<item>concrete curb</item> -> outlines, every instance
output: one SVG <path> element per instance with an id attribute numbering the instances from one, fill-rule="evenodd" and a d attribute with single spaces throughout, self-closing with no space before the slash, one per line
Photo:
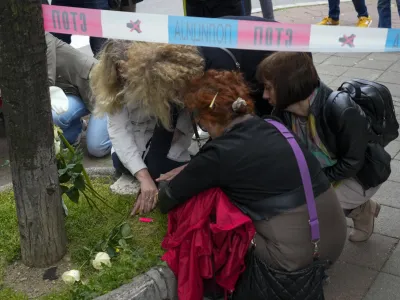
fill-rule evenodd
<path id="1" fill-rule="evenodd" d="M 95 300 L 178 300 L 177 293 L 177 283 L 173 272 L 167 267 L 156 267 L 151 269 L 147 272 L 134 278 L 132 282 L 124 285 L 102 296 L 95 298 Z"/>
<path id="2" fill-rule="evenodd" d="M 113 167 L 92 167 L 90 168 L 86 168 L 86 170 L 89 176 L 93 178 L 99 177 L 112 176 L 114 175 L 114 171 L 115 172 Z M 12 189 L 13 186 L 12 183 L 8 183 L 0 187 L 0 192 L 8 191 L 8 190 Z"/>

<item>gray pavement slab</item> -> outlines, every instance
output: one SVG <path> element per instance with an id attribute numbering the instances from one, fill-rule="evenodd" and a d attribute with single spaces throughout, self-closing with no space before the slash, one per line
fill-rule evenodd
<path id="1" fill-rule="evenodd" d="M 391 71 L 400 72 L 400 61 L 395 62 L 397 63 L 392 64 L 390 68 L 389 67 L 389 71 Z"/>
<path id="2" fill-rule="evenodd" d="M 324 287 L 326 300 L 361 300 L 378 274 L 378 271 L 340 261 L 338 261 L 328 272 L 331 282 Z"/>
<path id="3" fill-rule="evenodd" d="M 395 159 L 391 161 L 391 173 L 390 180 L 398 182 L 400 182 L 400 161 Z"/>
<path id="4" fill-rule="evenodd" d="M 357 62 L 355 65 L 356 68 L 363 68 L 381 70 L 386 70 L 394 64 L 394 62 L 392 61 L 375 59 L 367 57 Z"/>
<path id="5" fill-rule="evenodd" d="M 384 273 L 380 273 L 377 277 L 374 283 L 373 283 L 364 300 L 400 300 L 400 277 L 389 274 Z"/>
<path id="6" fill-rule="evenodd" d="M 360 78 L 368 80 L 373 81 L 380 77 L 383 73 L 385 71 L 380 70 L 364 68 L 360 68 L 356 67 L 358 68 L 352 68 L 348 69 L 345 73 L 342 74 L 343 77 L 356 78 Z"/>
<path id="7" fill-rule="evenodd" d="M 387 236 L 399 239 L 400 237 L 400 209 L 382 205 L 381 210 L 379 216 L 375 220 L 375 228 L 374 232 Z"/>
<path id="8" fill-rule="evenodd" d="M 385 264 L 382 270 L 383 272 L 391 274 L 396 276 L 400 276 L 400 244 L 397 244 L 397 246 L 390 257 Z M 400 294 L 400 289 L 399 291 L 399 296 Z"/>
<path id="9" fill-rule="evenodd" d="M 347 57 L 341 56 L 343 57 L 335 56 L 331 56 L 322 63 L 321 65 L 331 65 L 349 67 L 353 67 L 357 65 L 360 60 L 360 58 L 352 57 Z"/>
<path id="10" fill-rule="evenodd" d="M 374 200 L 381 204 L 392 207 L 400 209 L 400 183 L 391 181 L 386 181 L 386 182 L 382 184 L 382 185 L 378 191 L 373 197 Z"/>
<path id="11" fill-rule="evenodd" d="M 398 153 L 399 153 L 400 149 L 400 142 L 395 140 L 385 147 L 385 150 L 390 154 L 392 158 L 395 158 Z"/>
<path id="12" fill-rule="evenodd" d="M 337 77 L 340 76 L 350 69 L 347 67 L 343 66 L 328 64 L 327 65 L 325 60 L 323 63 L 316 66 L 316 68 L 318 72 L 318 74 L 324 74 Z M 328 57 L 327 61 L 329 59 Z"/>
<path id="13" fill-rule="evenodd" d="M 373 270 L 380 271 L 392 253 L 394 249 L 398 242 L 398 240 L 394 238 L 388 237 L 378 234 L 374 233 L 367 242 L 354 243 L 354 242 L 347 241 L 344 249 L 340 258 L 340 261 L 368 268 Z M 349 227 L 348 231 L 349 233 L 351 229 Z"/>
<path id="14" fill-rule="evenodd" d="M 387 71 L 385 72 L 376 80 L 383 83 L 387 83 L 398 84 L 400 83 L 400 73 L 398 72 L 391 71 Z"/>

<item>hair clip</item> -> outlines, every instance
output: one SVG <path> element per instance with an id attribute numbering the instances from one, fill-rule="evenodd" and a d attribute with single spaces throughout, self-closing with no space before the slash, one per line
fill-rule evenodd
<path id="1" fill-rule="evenodd" d="M 214 97 L 210 105 L 209 106 L 210 109 L 213 109 L 214 107 L 215 101 L 217 97 L 218 93 L 219 92 L 217 92 Z"/>

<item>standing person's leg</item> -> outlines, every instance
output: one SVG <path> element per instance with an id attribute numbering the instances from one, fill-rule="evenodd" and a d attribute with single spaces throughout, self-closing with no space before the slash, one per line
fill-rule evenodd
<path id="1" fill-rule="evenodd" d="M 378 27 L 381 28 L 391 28 L 391 1 L 389 0 L 378 0 L 377 9 L 378 9 L 379 19 Z"/>
<path id="2" fill-rule="evenodd" d="M 324 18 L 321 22 L 317 23 L 317 25 L 339 25 L 340 9 L 340 0 L 328 0 L 329 7 L 329 11 L 328 16 Z"/>
<path id="3" fill-rule="evenodd" d="M 398 12 L 399 18 L 400 16 L 400 0 L 396 0 L 396 1 Z"/>
<path id="4" fill-rule="evenodd" d="M 252 5 L 251 0 L 241 0 L 241 3 L 244 17 L 245 16 L 250 16 L 252 11 Z"/>
<path id="5" fill-rule="evenodd" d="M 268 20 L 274 20 L 274 16 L 273 5 L 272 0 L 260 0 L 260 3 L 262 11 L 263 17 Z"/>
<path id="6" fill-rule="evenodd" d="M 83 7 L 85 8 L 92 9 L 109 10 L 110 8 L 108 1 L 109 0 L 83 0 Z M 104 38 L 94 37 L 90 37 L 90 45 L 94 56 L 96 56 L 102 48 L 105 43 L 108 40 Z"/>
<path id="7" fill-rule="evenodd" d="M 75 4 L 73 0 L 52 0 L 51 5 L 60 6 L 64 6 L 75 7 Z M 71 34 L 66 34 L 56 33 L 50 32 L 52 35 L 66 43 L 69 44 L 71 43 Z"/>
<path id="8" fill-rule="evenodd" d="M 367 7 L 366 6 L 365 0 L 353 0 L 353 4 L 358 15 L 357 16 L 359 20 L 358 21 L 356 25 L 358 26 L 356 27 L 368 27 L 371 25 L 372 21 L 372 20 L 369 16 Z"/>
<path id="9" fill-rule="evenodd" d="M 65 137 L 70 144 L 74 144 L 78 142 L 83 129 L 82 125 L 81 118 L 89 113 L 89 112 L 83 102 L 78 96 L 74 95 L 67 95 L 68 101 L 68 110 L 62 114 L 58 114 L 52 109 L 52 115 L 54 124 L 61 128 Z"/>
<path id="10" fill-rule="evenodd" d="M 184 10 L 185 16 L 198 17 L 207 17 L 207 14 L 204 0 L 183 0 Z"/>
<path id="11" fill-rule="evenodd" d="M 111 142 L 108 134 L 107 125 L 107 115 L 100 118 L 95 116 L 91 115 L 89 122 L 87 131 L 86 136 L 86 141 L 88 152 L 91 155 L 95 157 L 103 157 L 109 154 L 111 150 Z"/>

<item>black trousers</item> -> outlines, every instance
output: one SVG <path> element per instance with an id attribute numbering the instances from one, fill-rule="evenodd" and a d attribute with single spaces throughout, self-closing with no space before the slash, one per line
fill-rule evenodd
<path id="1" fill-rule="evenodd" d="M 94 9 L 107 10 L 110 8 L 109 5 L 108 0 L 53 0 L 52 5 L 62 6 L 77 7 L 81 8 Z M 94 37 L 90 37 L 90 45 L 92 51 L 95 57 L 101 49 L 104 43 L 108 40 L 104 38 Z M 71 44 L 71 34 L 51 33 L 56 37 L 66 43 Z"/>
<path id="2" fill-rule="evenodd" d="M 184 2 L 185 15 L 194 17 L 217 18 L 225 16 L 242 16 L 244 13 L 242 5 L 241 0 L 183 0 Z"/>

